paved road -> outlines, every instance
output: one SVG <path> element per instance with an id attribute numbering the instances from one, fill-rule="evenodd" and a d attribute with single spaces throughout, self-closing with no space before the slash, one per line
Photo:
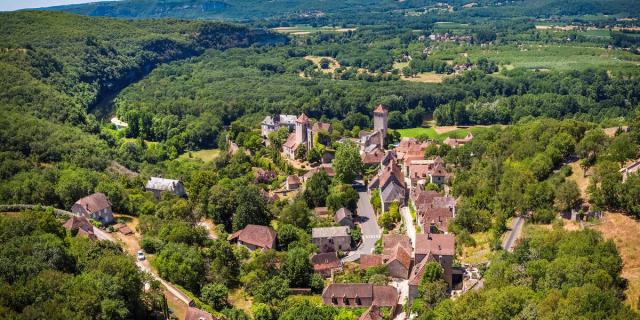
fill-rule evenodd
<path id="1" fill-rule="evenodd" d="M 354 261 L 359 259 L 360 254 L 371 254 L 374 250 L 376 241 L 381 237 L 381 230 L 377 223 L 377 218 L 374 210 L 370 202 L 370 196 L 363 185 L 358 185 L 357 188 L 359 195 L 357 206 L 358 221 L 362 232 L 362 237 L 363 239 L 361 244 L 356 250 L 351 252 L 347 257 L 343 258 L 343 261 Z"/>
<path id="2" fill-rule="evenodd" d="M 504 242 L 503 243 L 503 249 L 509 252 L 511 252 L 512 251 L 515 244 L 515 240 L 519 237 L 522 230 L 522 228 L 524 224 L 524 218 L 520 217 L 517 217 L 513 222 L 511 229 L 508 233 L 506 238 Z"/>
<path id="3" fill-rule="evenodd" d="M 400 209 L 400 210 L 402 218 L 404 221 L 406 229 L 407 234 L 411 240 L 413 246 L 415 249 L 416 237 L 416 230 L 413 218 L 411 215 L 409 207 L 404 207 Z"/>

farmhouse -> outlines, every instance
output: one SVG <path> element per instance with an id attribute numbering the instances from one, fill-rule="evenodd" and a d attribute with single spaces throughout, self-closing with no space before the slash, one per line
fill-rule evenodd
<path id="1" fill-rule="evenodd" d="M 267 226 L 249 224 L 244 228 L 228 236 L 227 241 L 236 242 L 240 245 L 243 245 L 251 250 L 262 249 L 262 250 L 273 249 L 276 243 L 276 234 L 275 230 Z"/>
<path id="2" fill-rule="evenodd" d="M 343 226 L 338 227 L 330 227 L 312 228 L 312 242 L 319 248 L 320 252 L 326 252 L 345 251 L 351 249 L 351 239 L 349 227 Z"/>
<path id="3" fill-rule="evenodd" d="M 430 160 L 413 160 L 404 163 L 406 169 L 405 173 L 409 178 L 412 188 L 415 188 L 420 182 L 425 183 L 433 183 L 438 185 L 442 185 L 450 175 L 446 170 L 444 162 L 441 157 L 437 157 Z"/>
<path id="4" fill-rule="evenodd" d="M 174 194 L 180 197 L 186 196 L 186 192 L 184 186 L 182 182 L 178 180 L 168 179 L 157 177 L 151 177 L 147 182 L 145 187 L 147 191 L 153 192 L 156 200 L 159 200 L 162 192 L 169 192 Z"/>
<path id="5" fill-rule="evenodd" d="M 110 202 L 104 193 L 94 193 L 75 202 L 71 209 L 72 212 L 87 218 L 90 218 L 99 221 L 104 224 L 111 224 L 114 220 Z"/>
<path id="6" fill-rule="evenodd" d="M 373 305 L 381 307 L 389 307 L 394 308 L 397 306 L 399 297 L 396 288 L 389 286 L 381 286 L 369 284 L 362 284 L 356 283 L 352 284 L 332 283 L 324 289 L 322 296 L 323 304 L 342 307 L 369 307 Z"/>

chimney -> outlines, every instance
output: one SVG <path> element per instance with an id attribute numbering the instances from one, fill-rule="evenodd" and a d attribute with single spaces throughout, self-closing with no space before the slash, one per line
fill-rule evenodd
<path id="1" fill-rule="evenodd" d="M 431 232 L 427 233 L 427 238 L 428 240 L 432 240 L 431 233 L 429 233 Z"/>

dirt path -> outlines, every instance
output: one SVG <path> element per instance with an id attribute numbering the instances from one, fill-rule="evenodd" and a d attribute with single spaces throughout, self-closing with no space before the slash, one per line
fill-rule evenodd
<path id="1" fill-rule="evenodd" d="M 606 212 L 600 223 L 593 228 L 602 232 L 604 238 L 613 240 L 622 258 L 624 264 L 621 276 L 628 280 L 629 286 L 625 292 L 627 296 L 626 303 L 637 310 L 640 297 L 640 249 L 640 222 L 628 216 L 622 214 Z"/>
<path id="2" fill-rule="evenodd" d="M 579 161 L 575 161 L 568 164 L 572 170 L 572 175 L 567 178 L 576 182 L 581 192 L 581 198 L 588 202 L 589 196 L 587 192 L 587 188 L 589 184 L 589 172 L 585 175 L 583 168 L 579 165 Z"/>

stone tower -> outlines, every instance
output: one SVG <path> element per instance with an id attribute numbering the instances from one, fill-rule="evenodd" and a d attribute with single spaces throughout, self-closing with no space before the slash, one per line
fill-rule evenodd
<path id="1" fill-rule="evenodd" d="M 383 138 L 386 138 L 387 131 L 388 111 L 382 104 L 378 105 L 374 111 L 374 132 L 377 131 L 381 131 Z"/>
<path id="2" fill-rule="evenodd" d="M 306 144 L 306 143 L 308 139 L 308 135 L 309 119 L 304 113 L 300 115 L 296 121 L 295 128 L 295 138 L 296 144 Z"/>

